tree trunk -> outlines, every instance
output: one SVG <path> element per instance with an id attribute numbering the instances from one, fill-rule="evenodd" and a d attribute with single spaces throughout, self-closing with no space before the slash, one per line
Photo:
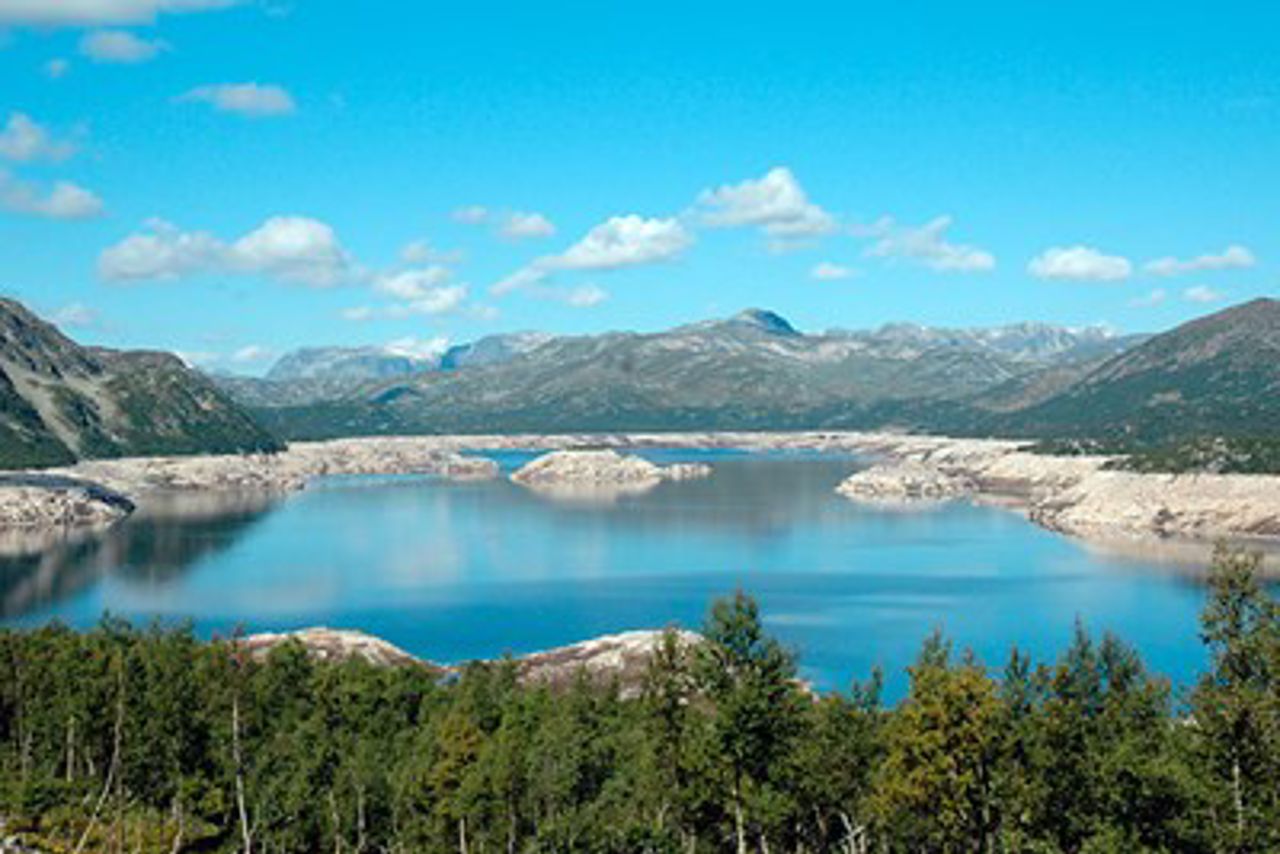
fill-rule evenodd
<path id="1" fill-rule="evenodd" d="M 1232 779 L 1233 801 L 1236 823 L 1237 842 L 1243 842 L 1245 834 L 1245 815 L 1243 797 L 1242 771 L 1239 759 L 1238 750 L 1233 749 Z"/>
<path id="2" fill-rule="evenodd" d="M 239 693 L 238 689 L 233 693 L 232 704 L 232 736 L 233 758 L 235 769 L 235 785 L 237 808 L 244 854 L 252 854 L 252 838 L 246 805 L 242 755 L 240 733 L 240 716 Z"/>
<path id="3" fill-rule="evenodd" d="M 113 749 L 106 779 L 87 824 L 74 850 L 74 854 L 83 852 L 103 806 L 119 773 L 120 755 L 123 731 L 124 691 L 123 664 L 118 659 L 116 710 L 113 738 Z"/>
<path id="4" fill-rule="evenodd" d="M 733 804 L 735 824 L 737 854 L 748 854 L 744 811 L 742 803 L 740 782 L 735 779 L 733 790 Z"/>
<path id="5" fill-rule="evenodd" d="M 466 826 L 466 821 L 465 817 L 460 817 L 458 823 L 459 847 L 459 854 L 468 854 L 468 846 Z"/>

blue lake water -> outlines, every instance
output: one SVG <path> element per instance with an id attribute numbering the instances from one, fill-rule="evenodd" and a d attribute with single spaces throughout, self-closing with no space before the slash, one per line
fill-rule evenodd
<path id="1" fill-rule="evenodd" d="M 843 687 L 881 665 L 895 697 L 905 686 L 904 670 L 935 626 L 997 668 L 1013 646 L 1050 659 L 1068 643 L 1077 617 L 1093 631 L 1113 630 L 1138 647 L 1152 668 L 1186 684 L 1204 665 L 1196 624 L 1204 590 L 1191 579 L 1155 562 L 1102 556 L 1000 509 L 956 503 L 925 512 L 882 511 L 859 506 L 833 493 L 836 484 L 861 465 L 857 459 L 816 454 L 657 450 L 645 454 L 662 462 L 704 460 L 715 466 L 708 479 L 662 484 L 648 493 L 589 503 L 552 500 L 504 480 L 456 484 L 423 477 L 333 478 L 285 500 L 199 500 L 137 517 L 101 536 L 0 560 L 0 618 L 5 626 L 30 626 L 56 618 L 77 626 L 91 625 L 106 611 L 138 621 L 190 619 L 203 636 L 242 625 L 250 631 L 322 625 L 363 629 L 431 660 L 456 661 L 532 651 L 626 629 L 699 624 L 712 598 L 742 588 L 759 598 L 769 629 L 799 652 L 805 675 L 824 688 Z M 508 472 L 533 455 L 504 451 L 493 455 Z"/>

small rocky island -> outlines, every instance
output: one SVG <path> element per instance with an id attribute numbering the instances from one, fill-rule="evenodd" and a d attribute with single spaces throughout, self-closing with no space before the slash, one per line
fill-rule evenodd
<path id="1" fill-rule="evenodd" d="M 885 506 L 908 506 L 932 504 L 971 495 L 976 487 L 968 478 L 950 474 L 913 460 L 878 463 L 852 475 L 840 484 L 836 491 L 857 502 Z"/>
<path id="2" fill-rule="evenodd" d="M 527 486 L 554 490 L 563 488 L 572 489 L 578 488 L 632 491 L 644 491 L 664 481 L 684 480 L 705 477 L 711 473 L 711 466 L 699 463 L 689 463 L 660 466 L 639 456 L 622 454 L 610 449 L 557 450 L 541 456 L 522 467 L 510 477 L 513 481 Z"/>

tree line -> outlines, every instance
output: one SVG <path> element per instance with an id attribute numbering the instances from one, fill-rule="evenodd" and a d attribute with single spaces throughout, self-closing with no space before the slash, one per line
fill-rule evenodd
<path id="1" fill-rule="evenodd" d="M 523 685 L 514 662 L 472 665 L 454 677 L 430 668 L 316 660 L 294 642 L 253 657 L 233 638 L 201 642 L 188 630 L 137 628 L 110 618 L 88 633 L 57 626 L 0 633 L 0 834 L 17 836 L 42 850 L 73 852 L 589 852 L 839 852 L 843 854 L 882 852 L 1260 852 L 1280 850 L 1280 609 L 1259 580 L 1259 558 L 1221 550 L 1215 559 L 1200 627 L 1211 665 L 1196 685 L 1180 691 L 1146 669 L 1136 651 L 1111 635 L 1093 638 L 1082 626 L 1058 660 L 1036 664 L 1015 648 L 1001 668 L 988 668 L 935 633 L 909 669 L 910 691 L 896 707 L 884 705 L 878 672 L 842 692 L 817 695 L 798 680 L 795 656 L 764 632 L 757 604 L 744 593 L 713 603 L 698 644 L 664 633 L 636 691 L 582 676 L 566 687 Z"/>

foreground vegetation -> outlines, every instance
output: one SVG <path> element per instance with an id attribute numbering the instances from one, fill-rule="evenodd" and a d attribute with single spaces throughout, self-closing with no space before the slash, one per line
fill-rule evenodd
<path id="1" fill-rule="evenodd" d="M 895 709 L 881 706 L 879 674 L 843 693 L 815 697 L 797 682 L 793 656 L 762 633 L 756 605 L 743 595 L 714 604 L 704 629 L 705 641 L 689 648 L 670 632 L 659 646 L 636 697 L 581 679 L 567 690 L 520 686 L 514 664 L 475 666 L 453 680 L 430 668 L 318 662 L 289 644 L 257 661 L 231 640 L 201 643 L 185 631 L 137 630 L 110 620 L 88 634 L 57 627 L 0 634 L 0 821 L 30 844 L 57 851 L 610 852 L 1256 852 L 1280 850 L 1280 610 L 1257 583 L 1257 559 L 1223 552 L 1217 558 L 1201 626 L 1212 668 L 1185 697 L 1145 669 L 1135 652 L 1113 637 L 1091 638 L 1082 628 L 1059 661 L 1036 666 L 1015 649 L 998 677 L 936 635 L 927 641 L 910 672 L 910 693 Z"/>

